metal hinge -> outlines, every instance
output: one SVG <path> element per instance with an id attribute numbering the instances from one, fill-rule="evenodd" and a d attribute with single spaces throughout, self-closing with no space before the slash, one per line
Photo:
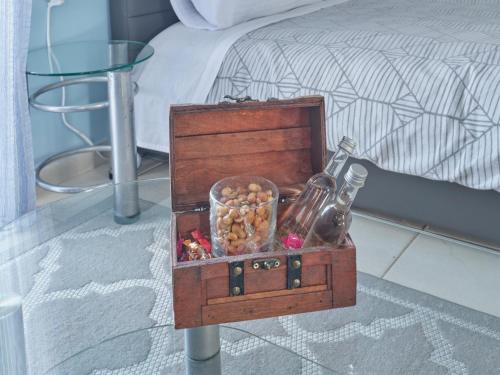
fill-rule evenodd
<path id="1" fill-rule="evenodd" d="M 287 289 L 293 289 L 301 287 L 301 276 L 302 266 L 301 255 L 289 255 L 287 263 Z"/>
<path id="2" fill-rule="evenodd" d="M 238 261 L 229 263 L 229 288 L 230 296 L 235 296 L 244 295 L 244 261 Z"/>
<path id="3" fill-rule="evenodd" d="M 226 95 L 225 94 L 224 99 L 227 99 L 236 103 L 253 102 L 258 102 L 258 100 L 253 99 L 249 96 L 241 97 L 237 97 L 230 95 Z M 226 100 L 226 101 L 222 103 L 228 103 L 230 102 Z"/>

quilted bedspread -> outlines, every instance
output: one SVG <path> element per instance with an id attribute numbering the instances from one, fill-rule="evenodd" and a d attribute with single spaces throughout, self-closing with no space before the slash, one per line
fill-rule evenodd
<path id="1" fill-rule="evenodd" d="M 251 32 L 236 42 L 227 55 L 209 96 L 208 102 L 218 102 L 227 94 L 264 99 L 271 97 L 286 98 L 316 94 L 324 95 L 326 101 L 328 145 L 333 150 L 343 135 L 349 135 L 358 141 L 357 157 L 370 160 L 383 169 L 439 180 L 451 181 L 477 189 L 500 189 L 500 0 L 352 0 L 311 14 L 279 22 Z"/>

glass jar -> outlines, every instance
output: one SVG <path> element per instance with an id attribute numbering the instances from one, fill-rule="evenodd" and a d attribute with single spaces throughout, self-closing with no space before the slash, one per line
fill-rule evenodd
<path id="1" fill-rule="evenodd" d="M 275 184 L 264 178 L 256 176 L 236 176 L 223 179 L 213 185 L 210 191 L 210 215 L 211 237 L 214 256 L 228 256 L 268 251 L 272 248 L 276 226 L 277 209 L 279 192 Z"/>

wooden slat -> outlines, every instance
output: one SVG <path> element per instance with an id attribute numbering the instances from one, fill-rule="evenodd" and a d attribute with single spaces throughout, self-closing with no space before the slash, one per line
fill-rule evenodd
<path id="1" fill-rule="evenodd" d="M 205 195 L 205 202 L 208 202 L 208 192 L 213 184 L 223 178 L 240 175 L 252 175 L 261 176 L 269 179 L 279 186 L 285 186 L 303 183 L 312 175 L 310 150 L 291 150 L 293 151 L 271 152 L 251 155 L 235 155 L 231 158 L 223 157 L 209 157 L 205 159 L 183 160 L 176 160 L 176 165 L 172 168 L 176 177 L 173 186 L 173 195 L 174 207 L 196 202 L 201 193 Z"/>
<path id="2" fill-rule="evenodd" d="M 303 267 L 302 272 L 302 285 L 304 288 L 317 285 L 322 285 L 328 283 L 327 278 L 327 270 L 328 266 L 324 265 L 317 265 L 313 266 Z"/>
<path id="3" fill-rule="evenodd" d="M 266 270 L 252 270 L 255 272 L 247 271 L 252 267 L 245 267 L 245 294 L 249 294 L 279 290 L 286 288 L 286 284 L 287 274 L 286 265 L 284 265 L 282 260 L 282 266 L 276 269 Z"/>
<path id="4" fill-rule="evenodd" d="M 210 157 L 242 155 L 246 154 L 265 153 L 273 151 L 282 151 L 306 149 L 310 149 L 311 145 L 311 131 L 310 127 L 303 127 L 301 128 L 295 128 L 271 130 L 264 130 L 244 132 L 235 132 L 222 134 L 208 135 L 202 135 L 177 138 L 175 146 L 176 161 L 192 159 L 201 159 L 206 160 L 208 154 Z"/>
<path id="5" fill-rule="evenodd" d="M 334 307 L 344 307 L 356 305 L 356 286 L 357 282 L 356 267 L 356 251 L 354 246 L 340 249 L 332 249 L 332 283 L 333 303 Z"/>
<path id="6" fill-rule="evenodd" d="M 305 267 L 313 266 L 318 265 L 327 265 L 331 264 L 331 255 L 330 250 L 326 250 L 322 249 L 323 250 L 312 252 L 305 252 L 302 256 L 302 266 Z"/>
<path id="7" fill-rule="evenodd" d="M 206 280 L 220 278 L 222 277 L 227 279 L 229 276 L 229 270 L 228 263 L 230 260 L 230 258 L 225 258 L 225 262 L 216 264 L 208 264 L 203 267 L 201 275 L 202 280 Z"/>
<path id="8" fill-rule="evenodd" d="M 279 129 L 306 126 L 309 122 L 309 107 L 269 108 L 262 109 L 256 108 L 235 107 L 233 104 L 232 108 L 213 109 L 210 111 L 192 111 L 175 115 L 175 108 L 173 108 L 176 122 L 174 131 L 173 133 L 175 137 L 184 137 L 196 135 L 230 133 L 236 131 L 250 131 Z"/>
<path id="9" fill-rule="evenodd" d="M 203 306 L 202 311 L 202 320 L 204 325 L 233 322 L 252 319 L 256 319 L 322 310 L 327 309 L 332 307 L 332 295 L 330 291 L 322 291 L 318 292 L 313 292 L 267 298 L 214 305 Z"/>
<path id="10" fill-rule="evenodd" d="M 174 268 L 172 272 L 174 309 L 175 325 L 176 329 L 183 328 L 195 327 L 202 325 L 201 306 L 205 303 L 202 299 L 202 286 L 200 274 L 200 267 L 190 267 L 192 268 L 178 269 Z"/>
<path id="11" fill-rule="evenodd" d="M 218 298 L 229 297 L 229 276 L 224 277 L 214 278 L 205 280 L 207 290 L 206 292 L 207 300 Z"/>
<path id="12" fill-rule="evenodd" d="M 316 108 L 312 108 L 310 112 L 311 133 L 312 145 L 315 145 L 311 149 L 312 158 L 311 158 L 313 170 L 316 171 L 321 171 L 325 168 L 327 161 L 326 127 L 324 126 L 314 126 L 313 124 L 325 124 L 325 113 L 324 104 L 323 102 Z"/>
<path id="13" fill-rule="evenodd" d="M 265 298 L 308 293 L 314 292 L 318 292 L 327 290 L 327 285 L 317 285 L 313 286 L 296 289 L 288 289 L 265 292 L 250 294 L 245 294 L 244 296 L 226 297 L 208 299 L 207 302 L 208 305 L 214 305 L 224 303 L 231 303 L 243 301 L 248 300 L 255 300 Z"/>

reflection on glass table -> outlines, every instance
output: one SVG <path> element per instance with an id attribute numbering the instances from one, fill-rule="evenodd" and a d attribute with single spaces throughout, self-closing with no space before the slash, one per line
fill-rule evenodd
<path id="1" fill-rule="evenodd" d="M 170 182 L 168 178 L 134 183 L 138 189 L 141 212 L 138 222 L 128 225 L 118 225 L 113 218 L 113 186 L 108 186 L 72 196 L 39 209 L 0 229 L 0 297 L 15 294 L 22 297 L 28 374 L 177 374 L 186 370 L 183 351 L 183 332 L 173 330 L 170 260 Z M 462 307 L 363 273 L 358 273 L 357 307 L 237 323 L 221 327 L 221 367 L 224 374 L 381 374 L 495 374 L 500 366 L 500 319 Z"/>
<path id="2" fill-rule="evenodd" d="M 267 374 L 282 375 L 317 374 L 341 374 L 316 362 L 310 360 L 291 351 L 241 329 L 227 326 L 221 326 L 222 349 L 218 354 L 206 361 L 195 361 L 187 359 L 184 353 L 184 345 L 182 332 L 174 329 L 171 324 L 138 330 L 113 337 L 77 353 L 47 370 L 43 375 L 87 374 L 95 370 L 100 370 L 104 373 L 110 373 L 114 369 L 127 367 L 125 371 L 119 373 L 142 374 L 163 374 L 175 375 L 179 374 L 214 375 L 236 374 L 241 375 Z M 161 349 L 147 352 L 153 341 L 161 341 Z M 107 365 L 103 370 L 102 363 Z M 119 353 L 115 348 L 120 348 Z"/>

